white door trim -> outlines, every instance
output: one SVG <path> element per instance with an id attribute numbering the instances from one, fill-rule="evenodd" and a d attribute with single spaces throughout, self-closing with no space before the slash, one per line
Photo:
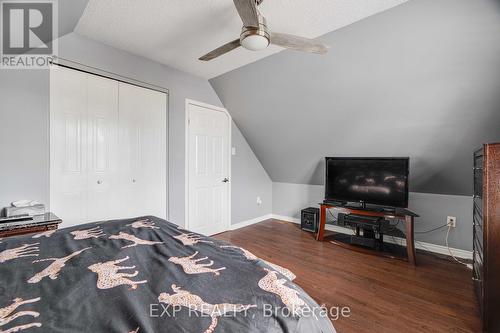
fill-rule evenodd
<path id="1" fill-rule="evenodd" d="M 225 113 L 229 119 L 228 123 L 228 127 L 229 134 L 227 147 L 228 159 L 229 188 L 228 189 L 228 212 L 227 224 L 224 231 L 230 230 L 231 224 L 231 206 L 232 170 L 231 162 L 232 158 L 231 149 L 232 151 L 232 117 L 226 109 L 190 99 L 186 99 L 185 102 L 185 207 L 184 228 L 189 230 L 189 158 L 189 108 L 188 110 L 189 105 L 193 105 L 216 111 Z"/>

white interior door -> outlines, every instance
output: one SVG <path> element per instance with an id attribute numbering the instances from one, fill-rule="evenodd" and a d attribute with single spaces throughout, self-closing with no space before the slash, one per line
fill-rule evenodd
<path id="1" fill-rule="evenodd" d="M 119 88 L 120 114 L 119 126 L 120 166 L 120 195 L 122 203 L 123 215 L 128 216 L 153 215 L 166 219 L 167 203 L 166 190 L 167 186 L 166 121 L 167 98 L 166 94 L 120 82 Z"/>
<path id="2" fill-rule="evenodd" d="M 187 228 L 195 232 L 207 235 L 211 235 L 222 232 L 228 229 L 230 224 L 230 134 L 231 119 L 227 111 L 219 108 L 188 101 L 187 106 L 188 127 L 187 134 L 187 198 Z"/>

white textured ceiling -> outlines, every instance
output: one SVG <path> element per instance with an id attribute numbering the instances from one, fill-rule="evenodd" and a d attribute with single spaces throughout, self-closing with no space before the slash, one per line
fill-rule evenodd
<path id="1" fill-rule="evenodd" d="M 272 46 L 265 50 L 257 52 L 248 51 L 241 48 L 210 62 L 199 62 L 199 57 L 225 43 L 238 38 L 242 25 L 232 0 L 90 0 L 75 30 L 77 33 L 112 46 L 205 78 L 212 78 L 281 51 L 280 47 Z M 301 35 L 305 37 L 314 38 L 405 2 L 408 0 L 265 0 L 259 9 L 266 18 L 271 31 Z"/>

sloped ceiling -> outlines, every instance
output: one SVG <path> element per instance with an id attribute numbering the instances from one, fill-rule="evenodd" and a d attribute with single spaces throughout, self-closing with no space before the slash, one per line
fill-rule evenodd
<path id="1" fill-rule="evenodd" d="M 485 142 L 500 141 L 500 8 L 498 0 L 413 0 L 405 4 L 323 36 L 332 47 L 328 56 L 320 57 L 286 51 L 272 56 L 213 79 L 211 83 L 273 181 L 308 184 L 323 184 L 324 171 L 323 160 L 325 156 L 411 156 L 411 191 L 463 195 L 472 195 L 472 151 Z"/>
<path id="2" fill-rule="evenodd" d="M 73 32 L 87 5 L 90 0 L 58 0 L 58 9 L 59 13 L 58 28 L 59 38 L 69 33 Z"/>
<path id="3" fill-rule="evenodd" d="M 199 57 L 220 46 L 239 37 L 242 25 L 232 0 L 91 0 L 74 32 L 103 43 L 204 78 L 211 78 L 281 51 L 282 48 L 274 46 L 259 52 L 252 52 L 241 48 L 208 63 L 199 61 Z M 259 8 L 273 31 L 286 33 L 299 34 L 305 37 L 314 38 L 405 2 L 408 0 L 265 0 Z"/>

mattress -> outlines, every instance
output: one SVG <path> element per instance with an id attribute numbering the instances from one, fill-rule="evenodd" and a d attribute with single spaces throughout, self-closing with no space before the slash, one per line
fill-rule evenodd
<path id="1" fill-rule="evenodd" d="M 182 229 L 171 223 L 155 217 L 149 216 L 132 219 L 99 222 L 31 235 L 16 237 L 0 240 L 0 332 L 124 332 L 329 332 L 336 332 L 332 324 L 321 307 L 299 287 L 292 282 L 296 275 L 287 269 L 260 259 L 245 249 Z"/>

